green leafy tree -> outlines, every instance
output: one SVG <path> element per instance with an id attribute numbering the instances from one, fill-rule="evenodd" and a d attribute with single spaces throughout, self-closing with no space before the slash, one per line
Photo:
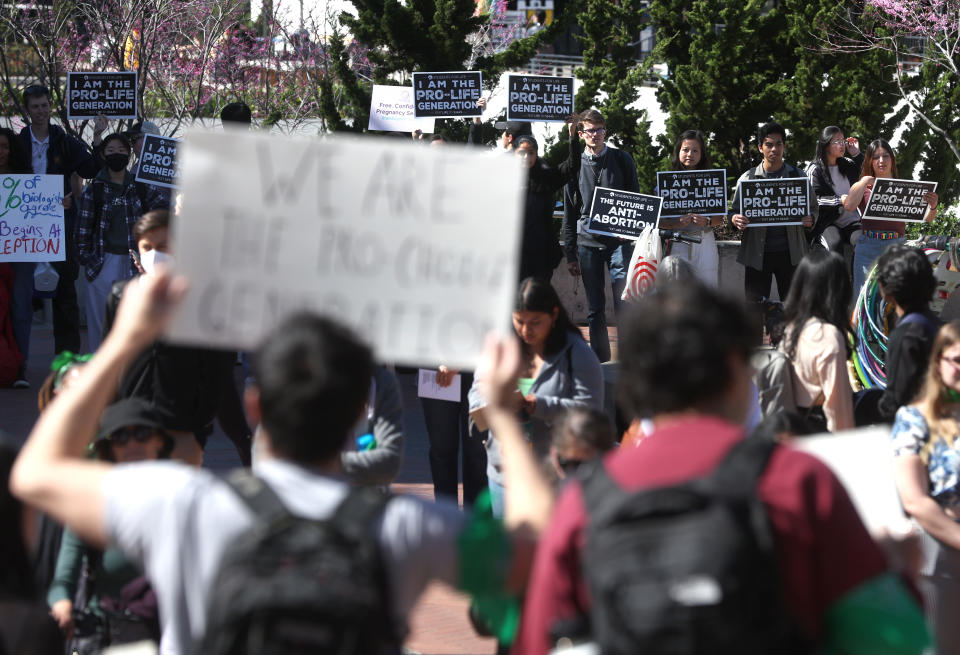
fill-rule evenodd
<path id="1" fill-rule="evenodd" d="M 898 143 L 898 168 L 901 176 L 938 182 L 937 190 L 943 207 L 955 204 L 960 196 L 960 170 L 957 158 L 950 142 L 960 143 L 960 77 L 943 74 L 943 69 L 932 62 L 924 63 L 915 77 L 905 79 L 904 83 L 912 91 L 918 112 L 914 112 Z M 931 127 L 931 122 L 935 125 L 952 138 L 946 138 Z"/>
<path id="2" fill-rule="evenodd" d="M 321 84 L 321 111 L 329 127 L 335 130 L 363 131 L 367 125 L 372 84 L 409 84 L 411 72 L 481 70 L 485 86 L 492 88 L 505 70 L 521 66 L 530 60 L 543 45 L 552 41 L 567 25 L 572 12 L 567 11 L 549 26 L 529 38 L 521 38 L 515 27 L 507 26 L 500 20 L 506 7 L 505 0 L 498 0 L 489 14 L 475 14 L 475 0 L 352 0 L 357 16 L 344 12 L 340 17 L 341 23 L 355 38 L 353 49 L 346 47 L 342 35 L 336 32 L 330 46 L 331 62 Z M 439 121 L 438 132 L 461 141 L 467 132 L 463 121 Z M 357 75 L 355 63 L 358 56 L 365 58 L 369 76 Z"/>
<path id="3" fill-rule="evenodd" d="M 813 27 L 826 21 L 837 8 L 835 0 L 784 0 L 771 8 L 765 0 L 734 1 L 730 0 L 655 0 L 650 9 L 657 31 L 656 58 L 668 65 L 669 74 L 657 94 L 662 107 L 669 112 L 664 146 L 684 129 L 699 128 L 708 136 L 710 153 L 715 165 L 726 168 L 731 179 L 757 160 L 755 137 L 757 125 L 774 118 L 791 132 L 787 160 L 803 162 L 812 158 L 820 129 L 834 123 L 864 141 L 884 132 L 883 118 L 897 102 L 896 89 L 888 73 L 891 57 L 881 54 L 829 54 L 821 52 Z"/>
<path id="4" fill-rule="evenodd" d="M 641 190 L 649 192 L 655 187 L 655 176 L 661 154 L 659 147 L 652 143 L 649 130 L 650 123 L 646 111 L 635 106 L 639 96 L 639 88 L 650 74 L 648 67 L 636 62 L 636 43 L 642 30 L 648 25 L 650 19 L 639 0 L 621 0 L 615 3 L 608 0 L 584 0 L 577 14 L 577 21 L 585 34 L 578 37 L 583 45 L 583 67 L 575 73 L 582 84 L 575 99 L 576 108 L 580 111 L 594 106 L 604 114 L 609 136 L 614 145 L 630 153 L 636 161 Z M 565 148 L 566 137 L 562 136 L 560 143 Z"/>

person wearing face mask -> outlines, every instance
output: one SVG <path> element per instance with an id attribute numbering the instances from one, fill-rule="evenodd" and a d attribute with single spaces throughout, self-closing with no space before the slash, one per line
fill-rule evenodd
<path id="1" fill-rule="evenodd" d="M 118 387 L 117 398 L 139 397 L 169 409 L 172 417 L 167 428 L 175 443 L 169 458 L 200 466 L 206 441 L 213 430 L 213 420 L 217 419 L 226 436 L 234 443 L 242 465 L 249 466 L 251 461 L 251 434 L 233 378 L 234 353 L 220 350 L 175 346 L 159 340 L 141 352 L 124 373 Z M 139 272 L 150 277 L 174 262 L 168 246 L 169 211 L 155 210 L 145 214 L 133 227 L 133 237 L 139 256 Z M 138 283 L 138 278 L 114 282 L 106 303 L 102 339 L 106 338 L 113 325 L 120 299 L 128 285 Z"/>
<path id="2" fill-rule="evenodd" d="M 169 201 L 165 193 L 156 187 L 136 182 L 133 173 L 126 171 L 132 150 L 129 141 L 122 134 L 114 133 L 104 138 L 101 144 L 101 152 L 105 166 L 81 194 L 77 230 L 78 261 L 84 266 L 88 282 L 86 308 L 88 332 L 88 350 L 93 353 L 99 347 L 103 324 L 105 302 L 115 281 L 127 279 L 139 272 L 130 253 L 137 248 L 133 235 L 133 226 L 146 211 L 168 208 Z"/>
<path id="3" fill-rule="evenodd" d="M 580 170 L 581 152 L 576 136 L 576 123 L 572 122 L 567 125 L 570 135 L 567 159 L 556 169 L 538 156 L 538 142 L 532 135 L 519 136 L 514 143 L 514 153 L 523 163 L 528 175 L 526 189 L 519 278 L 537 277 L 549 283 L 554 270 L 564 256 L 558 238 L 553 228 L 553 215 L 557 192 L 568 182 L 576 177 Z"/>

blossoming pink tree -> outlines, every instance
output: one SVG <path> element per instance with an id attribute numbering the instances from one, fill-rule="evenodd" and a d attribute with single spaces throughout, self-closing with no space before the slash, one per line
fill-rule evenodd
<path id="1" fill-rule="evenodd" d="M 944 139 L 956 159 L 960 163 L 960 150 L 957 131 L 950 126 L 956 122 L 955 107 L 945 107 L 943 101 L 955 105 L 947 96 L 928 102 L 931 92 L 941 97 L 947 85 L 955 90 L 960 84 L 960 0 L 859 0 L 843 3 L 847 8 L 842 19 L 828 28 L 823 38 L 827 47 L 835 51 L 857 52 L 880 49 L 894 53 L 898 62 L 895 74 L 901 96 L 932 132 Z M 913 79 L 918 72 L 926 72 L 919 76 L 920 83 Z"/>

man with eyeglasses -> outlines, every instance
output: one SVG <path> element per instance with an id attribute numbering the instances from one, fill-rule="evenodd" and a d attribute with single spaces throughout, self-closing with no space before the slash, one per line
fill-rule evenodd
<path id="1" fill-rule="evenodd" d="M 24 90 L 22 101 L 30 122 L 20 133 L 21 144 L 35 174 L 54 174 L 63 176 L 66 260 L 52 263 L 60 278 L 53 301 L 53 323 L 56 354 L 65 350 L 81 352 L 78 300 L 75 285 L 79 270 L 75 252 L 74 231 L 76 204 L 70 200 L 71 176 L 75 173 L 84 178 L 94 178 L 100 169 L 89 147 L 78 139 L 69 135 L 59 126 L 50 124 L 51 104 L 49 91 L 45 86 L 33 85 Z M 34 263 L 15 263 L 15 278 L 11 306 L 11 312 L 16 340 L 23 356 L 23 364 L 14 385 L 19 388 L 29 388 L 25 373 L 29 353 L 30 331 L 32 320 L 32 300 Z M 106 121 L 98 120 L 95 141 L 106 126 Z"/>
<path id="2" fill-rule="evenodd" d="M 564 247 L 569 273 L 574 276 L 582 276 L 588 307 L 588 320 L 591 347 L 601 362 L 609 361 L 611 356 L 605 312 L 604 268 L 608 268 L 613 290 L 614 310 L 619 315 L 621 304 L 621 297 L 626 281 L 627 269 L 634 247 L 630 240 L 592 234 L 588 230 L 590 206 L 596 188 L 600 187 L 639 192 L 639 186 L 634 160 L 626 151 L 607 147 L 605 118 L 598 110 L 591 109 L 580 113 L 578 135 L 585 143 L 579 176 L 567 184 L 564 191 L 564 212 L 563 223 Z"/>

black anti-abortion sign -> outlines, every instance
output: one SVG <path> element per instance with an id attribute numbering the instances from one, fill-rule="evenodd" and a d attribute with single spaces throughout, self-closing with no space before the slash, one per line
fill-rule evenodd
<path id="1" fill-rule="evenodd" d="M 595 234 L 634 239 L 649 225 L 658 223 L 661 206 L 661 197 L 636 193 L 596 186 L 590 210 L 590 219 L 587 227 L 588 231 Z"/>
<path id="2" fill-rule="evenodd" d="M 437 72 L 413 73 L 414 108 L 415 118 L 456 118 L 480 116 L 483 110 L 475 103 L 481 97 L 482 83 L 482 73 L 475 71 L 462 71 L 460 72 Z"/>
<path id="3" fill-rule="evenodd" d="M 70 120 L 92 119 L 101 114 L 109 118 L 118 119 L 137 119 L 137 74 L 135 70 L 130 72 L 68 72 L 67 88 L 68 92 L 67 114 Z"/>
<path id="4" fill-rule="evenodd" d="M 574 113 L 574 77 L 535 76 L 525 75 L 508 75 L 508 86 L 507 121 L 528 121 L 564 122 L 567 117 Z"/>
<path id="5" fill-rule="evenodd" d="M 177 175 L 177 154 L 178 140 L 154 134 L 145 134 L 136 172 L 136 181 L 150 184 L 161 187 L 172 188 L 176 186 L 175 180 Z"/>
<path id="6" fill-rule="evenodd" d="M 674 218 L 693 213 L 706 216 L 727 214 L 727 202 L 726 171 L 722 169 L 657 172 L 657 182 L 658 192 L 663 201 L 660 218 Z"/>
<path id="7" fill-rule="evenodd" d="M 936 192 L 937 182 L 903 180 L 883 178 L 876 178 L 863 218 L 916 222 L 922 222 L 928 210 L 928 203 L 923 200 L 923 195 L 928 192 Z"/>
<path id="8" fill-rule="evenodd" d="M 740 181 L 738 186 L 739 212 L 750 220 L 749 227 L 801 225 L 804 217 L 810 215 L 808 188 L 809 180 L 805 177 L 800 178 L 746 179 Z"/>

